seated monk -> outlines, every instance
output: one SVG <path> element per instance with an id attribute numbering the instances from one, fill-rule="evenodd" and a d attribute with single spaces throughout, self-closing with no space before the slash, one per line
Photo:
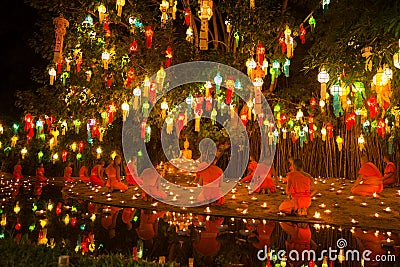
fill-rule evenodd
<path id="1" fill-rule="evenodd" d="M 221 246 L 217 238 L 219 231 L 216 226 L 220 226 L 224 222 L 224 218 L 220 217 L 212 217 L 208 220 L 206 220 L 205 216 L 199 215 L 198 218 L 198 222 L 204 225 L 205 229 L 200 232 L 200 238 L 196 238 L 193 244 L 193 248 L 202 255 L 206 257 L 210 257 L 218 253 L 221 247 Z M 198 225 L 197 221 L 195 224 Z"/>
<path id="2" fill-rule="evenodd" d="M 104 160 L 102 160 L 96 165 L 92 168 L 90 178 L 90 182 L 95 185 L 102 186 L 104 186 L 105 183 L 103 179 L 103 168 L 105 163 Z"/>
<path id="3" fill-rule="evenodd" d="M 390 161 L 390 157 L 389 155 L 385 155 L 384 157 L 384 161 L 386 164 L 385 171 L 384 169 L 383 185 L 385 188 L 388 187 L 394 186 L 396 183 L 396 167 L 394 163 Z"/>
<path id="4" fill-rule="evenodd" d="M 267 163 L 263 162 L 263 163 L 258 164 L 258 167 L 254 175 L 258 180 L 256 182 L 256 187 L 257 187 L 255 191 L 256 193 L 260 193 L 264 190 L 267 193 L 269 190 L 272 194 L 276 192 L 276 187 L 272 178 L 274 171 L 273 166 L 269 166 Z M 262 182 L 261 183 L 261 178 L 264 178 Z"/>
<path id="5" fill-rule="evenodd" d="M 108 231 L 109 237 L 111 239 L 115 237 L 116 233 L 115 229 L 117 224 L 117 219 L 119 212 L 121 209 L 122 208 L 112 206 L 109 208 L 106 206 L 103 210 L 107 209 L 112 213 L 109 215 L 103 215 L 101 219 L 101 224 L 104 229 Z"/>
<path id="6" fill-rule="evenodd" d="M 73 171 L 71 166 L 71 162 L 67 162 L 67 165 L 64 170 L 64 178 L 66 182 L 72 182 L 76 181 L 72 178 L 72 171 Z"/>
<path id="7" fill-rule="evenodd" d="M 79 174 L 79 178 L 80 176 L 79 180 L 82 182 L 86 183 L 90 182 L 90 177 L 88 175 L 88 169 L 84 164 L 80 169 Z"/>
<path id="8" fill-rule="evenodd" d="M 271 237 L 272 233 L 275 228 L 275 221 L 268 221 L 264 223 L 262 222 L 261 222 L 256 226 L 248 224 L 246 224 L 246 228 L 251 231 L 253 233 L 249 235 L 249 242 L 251 238 L 256 238 L 257 242 L 252 242 L 252 245 L 256 248 L 260 250 L 264 249 L 266 247 L 264 246 L 270 247 L 271 243 Z M 254 233 L 255 229 L 257 233 Z"/>
<path id="9" fill-rule="evenodd" d="M 139 227 L 135 229 L 137 233 L 138 237 L 142 240 L 147 241 L 149 241 L 151 245 L 153 242 L 153 238 L 157 235 L 158 231 L 158 218 L 160 218 L 164 216 L 165 212 L 163 211 L 159 211 L 155 213 L 152 212 L 154 211 L 148 210 L 144 210 L 142 209 L 141 211 Z"/>
<path id="10" fill-rule="evenodd" d="M 364 154 L 361 158 L 361 163 L 362 165 L 359 171 L 359 175 L 354 185 L 351 190 L 351 193 L 355 195 L 366 196 L 371 195 L 374 193 L 378 193 L 382 192 L 383 188 L 383 178 L 379 170 L 373 163 L 369 162 L 368 157 Z"/>
<path id="11" fill-rule="evenodd" d="M 127 164 L 125 168 L 126 176 L 126 180 L 129 186 L 130 185 L 137 186 L 142 183 L 142 182 L 139 177 L 137 170 L 136 161 L 137 163 L 137 157 L 135 156 L 133 156 L 131 161 Z"/>
<path id="12" fill-rule="evenodd" d="M 125 184 L 121 182 L 120 173 L 120 169 L 121 157 L 117 155 L 111 163 L 106 169 L 105 171 L 108 178 L 106 185 L 111 191 L 116 190 L 128 191 L 128 186 Z"/>
<path id="13" fill-rule="evenodd" d="M 21 179 L 23 179 L 22 170 L 21 162 L 19 159 L 17 163 L 14 167 L 13 175 L 14 179 L 18 182 Z"/>
<path id="14" fill-rule="evenodd" d="M 250 155 L 250 162 L 248 164 L 247 172 L 247 176 L 242 179 L 242 182 L 250 182 L 252 180 L 254 173 L 257 168 L 258 164 L 257 163 L 254 159 L 254 157 Z"/>
<path id="15" fill-rule="evenodd" d="M 286 245 L 287 255 L 292 252 L 292 255 L 300 255 L 298 262 L 295 256 L 293 262 L 289 257 L 289 262 L 290 266 L 302 266 L 302 264 L 306 264 L 310 261 L 306 258 L 302 258 L 301 255 L 305 255 L 307 258 L 307 253 L 302 253 L 305 251 L 310 251 L 311 248 L 317 246 L 315 242 L 312 239 L 312 234 L 308 223 L 281 222 L 280 223 L 281 228 L 288 234 L 288 238 L 285 243 Z"/>
<path id="16" fill-rule="evenodd" d="M 200 163 L 198 166 L 198 171 L 195 173 L 199 180 L 199 184 L 204 187 L 202 187 L 202 191 L 199 196 L 199 202 L 206 202 L 215 201 L 218 206 L 224 204 L 224 198 L 223 194 L 221 190 L 221 184 L 223 181 L 223 172 L 218 166 L 214 165 L 215 161 L 207 167 L 208 163 L 206 162 Z"/>
<path id="17" fill-rule="evenodd" d="M 142 181 L 143 181 L 141 186 L 142 190 L 142 198 L 147 201 L 152 200 L 152 196 L 153 197 L 157 199 L 165 199 L 167 198 L 167 194 L 159 188 L 160 186 L 160 177 L 157 171 L 153 168 L 145 168 L 141 174 L 140 179 Z"/>
<path id="18" fill-rule="evenodd" d="M 48 181 L 48 177 L 47 179 L 44 175 L 44 170 L 43 163 L 41 163 L 39 167 L 39 168 L 36 169 L 36 177 L 38 180 L 39 181 Z"/>
<path id="19" fill-rule="evenodd" d="M 279 207 L 279 211 L 289 214 L 296 212 L 300 216 L 307 216 L 308 209 L 311 204 L 311 197 L 317 192 L 313 188 L 313 183 L 311 175 L 303 171 L 302 162 L 300 159 L 294 159 L 294 171 L 289 173 L 288 174 L 288 180 L 286 189 L 289 199 L 283 202 Z"/>

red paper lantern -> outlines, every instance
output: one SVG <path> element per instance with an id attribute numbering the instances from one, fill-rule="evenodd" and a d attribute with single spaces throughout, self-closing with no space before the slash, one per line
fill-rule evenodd
<path id="1" fill-rule="evenodd" d="M 80 141 L 78 145 L 79 149 L 79 152 L 82 153 L 84 147 L 84 143 L 82 140 L 81 143 Z"/>
<path id="2" fill-rule="evenodd" d="M 60 202 L 58 202 L 56 209 L 56 215 L 60 215 L 62 211 L 62 203 Z"/>
<path id="3" fill-rule="evenodd" d="M 256 51 L 258 62 L 258 63 L 261 67 L 263 65 L 265 50 L 265 49 L 261 43 L 257 46 Z"/>
<path id="4" fill-rule="evenodd" d="M 190 25 L 191 13 L 190 9 L 188 8 L 184 8 L 185 18 L 185 22 L 186 26 L 189 26 Z"/>
<path id="5" fill-rule="evenodd" d="M 15 226 L 15 230 L 19 231 L 21 228 L 20 218 L 17 218 L 17 222 Z"/>
<path id="6" fill-rule="evenodd" d="M 145 118 L 141 123 L 141 138 L 144 139 L 145 137 L 147 124 L 147 120 Z"/>
<path id="7" fill-rule="evenodd" d="M 138 45 L 136 41 L 137 40 L 133 40 L 133 41 L 130 45 L 129 53 L 130 51 L 130 53 L 135 52 L 138 50 Z"/>
<path id="8" fill-rule="evenodd" d="M 328 123 L 326 128 L 328 131 L 328 138 L 333 138 L 333 125 L 330 123 Z"/>
<path id="9" fill-rule="evenodd" d="M 177 121 L 177 127 L 179 131 L 183 130 L 185 122 L 186 116 L 184 113 L 180 113 L 178 116 Z"/>
<path id="10" fill-rule="evenodd" d="M 148 26 L 145 32 L 146 40 L 146 47 L 147 49 L 151 48 L 152 44 L 152 40 L 154 33 L 154 32 L 151 27 L 152 26 Z"/>
<path id="11" fill-rule="evenodd" d="M 28 132 L 30 130 L 32 121 L 33 119 L 31 114 L 26 114 L 25 117 L 25 124 L 24 128 L 25 132 Z"/>
<path id="12" fill-rule="evenodd" d="M 348 114 L 347 114 L 345 119 L 346 127 L 347 130 L 351 130 L 352 127 L 355 126 L 356 122 L 356 116 L 355 112 L 353 112 Z"/>
<path id="13" fill-rule="evenodd" d="M 377 127 L 377 132 L 378 136 L 382 137 L 383 138 L 384 138 L 386 126 L 386 124 L 383 118 L 381 118 L 378 120 Z"/>
<path id="14" fill-rule="evenodd" d="M 154 80 L 150 85 L 150 102 L 153 103 L 154 103 L 156 99 L 157 84 Z"/>
<path id="15" fill-rule="evenodd" d="M 74 228 L 76 225 L 77 221 L 76 217 L 73 217 L 71 220 L 71 224 Z"/>
<path id="16" fill-rule="evenodd" d="M 377 100 L 373 94 L 367 101 L 367 104 L 369 108 L 370 113 L 370 117 L 373 119 L 374 118 L 378 115 L 379 111 L 378 105 L 377 104 Z"/>
<path id="17" fill-rule="evenodd" d="M 283 32 L 279 38 L 279 43 L 281 46 L 282 53 L 286 53 L 287 47 L 286 48 L 285 36 Z"/>
<path id="18" fill-rule="evenodd" d="M 310 105 L 312 109 L 314 109 L 317 103 L 316 99 L 313 97 L 310 99 Z"/>
<path id="19" fill-rule="evenodd" d="M 62 153 L 62 161 L 65 162 L 66 162 L 68 153 L 66 150 L 63 150 Z"/>
<path id="20" fill-rule="evenodd" d="M 165 64 L 166 68 L 170 67 L 172 61 L 173 55 L 172 48 L 169 46 L 165 52 L 165 57 L 167 58 Z"/>
<path id="21" fill-rule="evenodd" d="M 303 25 L 304 24 L 300 24 L 300 35 L 301 43 L 304 44 L 305 44 L 305 40 L 306 30 Z"/>

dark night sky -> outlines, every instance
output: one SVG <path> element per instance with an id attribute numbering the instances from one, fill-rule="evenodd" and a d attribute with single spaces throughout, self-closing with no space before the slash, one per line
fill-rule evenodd
<path id="1" fill-rule="evenodd" d="M 19 119 L 22 114 L 20 110 L 16 109 L 14 105 L 16 99 L 14 95 L 16 90 L 24 90 L 35 89 L 35 84 L 31 79 L 31 69 L 36 66 L 40 67 L 45 64 L 40 55 L 36 54 L 33 49 L 29 46 L 29 40 L 31 33 L 35 30 L 34 26 L 35 22 L 35 10 L 23 3 L 23 0 L 6 0 L 7 2 L 2 10 L 2 19 L 3 23 L 0 23 L 0 50 L 1 56 L 0 71 L 1 75 L 0 82 L 0 97 L 1 101 L 0 108 L 0 120 L 5 120 L 11 122 L 12 120 Z"/>

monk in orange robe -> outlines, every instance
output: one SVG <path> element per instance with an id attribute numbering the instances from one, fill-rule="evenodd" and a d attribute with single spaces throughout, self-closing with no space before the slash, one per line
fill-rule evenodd
<path id="1" fill-rule="evenodd" d="M 264 190 L 265 192 L 270 191 L 271 193 L 275 193 L 276 191 L 276 187 L 272 178 L 274 171 L 273 166 L 268 166 L 268 164 L 264 163 L 259 163 L 258 166 L 257 170 L 255 171 L 254 176 L 257 177 L 258 181 L 256 187 L 257 185 L 257 187 L 255 191 L 256 193 L 260 193 Z M 261 183 L 261 178 L 264 178 L 262 182 Z"/>
<path id="2" fill-rule="evenodd" d="M 142 174 L 141 172 L 140 180 L 143 181 L 141 186 L 142 190 L 142 197 L 145 201 L 149 201 L 153 200 L 152 197 L 153 197 L 157 199 L 166 199 L 167 195 L 164 191 L 160 189 L 160 176 L 158 172 L 153 168 L 150 167 L 143 170 Z"/>
<path id="3" fill-rule="evenodd" d="M 105 162 L 102 160 L 96 165 L 92 168 L 90 178 L 90 182 L 95 185 L 102 186 L 104 186 L 103 173 L 103 169 Z"/>
<path id="4" fill-rule="evenodd" d="M 39 168 L 36 169 L 36 177 L 38 180 L 39 181 L 48 181 L 48 177 L 47 179 L 44 175 L 44 170 L 45 172 L 44 167 L 42 162 L 39 167 Z"/>
<path id="5" fill-rule="evenodd" d="M 64 170 L 64 178 L 66 182 L 72 182 L 76 181 L 72 178 L 72 171 L 73 171 L 71 166 L 71 162 L 67 162 L 67 165 Z"/>
<path id="6" fill-rule="evenodd" d="M 164 211 L 153 213 L 153 211 L 149 210 L 141 210 L 140 221 L 139 227 L 135 229 L 137 233 L 139 238 L 145 241 L 150 240 L 152 241 L 158 231 L 158 218 L 163 217 L 165 213 Z"/>
<path id="7" fill-rule="evenodd" d="M 86 183 L 90 182 L 90 177 L 88 175 L 88 169 L 84 164 L 80 169 L 79 174 L 79 178 L 80 176 L 79 180 L 82 182 Z"/>
<path id="8" fill-rule="evenodd" d="M 129 186 L 130 185 L 137 186 L 142 183 L 142 182 L 139 177 L 137 170 L 136 161 L 137 163 L 137 157 L 135 156 L 133 156 L 131 161 L 127 164 L 125 168 L 126 176 L 126 180 Z"/>
<path id="9" fill-rule="evenodd" d="M 371 162 L 369 162 L 368 157 L 365 155 L 361 157 L 361 163 L 362 165 L 359 171 L 359 175 L 354 185 L 351 190 L 351 193 L 355 195 L 366 196 L 371 195 L 374 193 L 378 193 L 382 192 L 383 188 L 383 178 L 378 168 Z"/>
<path id="10" fill-rule="evenodd" d="M 383 185 L 385 188 L 388 187 L 394 186 L 396 183 L 396 171 L 397 171 L 396 167 L 394 163 L 390 161 L 389 155 L 385 155 L 384 157 L 384 161 L 386 164 L 385 171 L 384 169 Z"/>
<path id="11" fill-rule="evenodd" d="M 109 215 L 103 215 L 102 219 L 101 220 L 101 224 L 104 229 L 108 231 L 110 239 L 115 237 L 116 233 L 115 230 L 117 221 L 117 217 L 121 208 L 115 207 L 105 207 L 105 208 L 110 210 L 111 214 Z"/>
<path id="12" fill-rule="evenodd" d="M 300 159 L 294 159 L 294 171 L 289 173 L 288 174 L 288 180 L 286 189 L 289 199 L 283 202 L 279 207 L 279 211 L 285 213 L 290 214 L 294 212 L 301 216 L 306 216 L 309 208 L 311 204 L 311 197 L 317 192 L 313 188 L 313 183 L 311 175 L 303 171 L 302 162 Z"/>
<path id="13" fill-rule="evenodd" d="M 287 255 L 292 251 L 297 251 L 297 253 L 292 253 L 292 255 L 299 255 L 299 261 L 292 261 L 289 259 L 290 266 L 299 266 L 302 264 L 309 262 L 307 258 L 302 259 L 303 251 L 309 251 L 311 248 L 311 244 L 315 245 L 314 241 L 311 239 L 312 235 L 309 224 L 305 223 L 281 222 L 280 223 L 281 228 L 288 234 L 288 239 L 285 243 L 286 245 Z M 309 255 L 306 253 L 303 254 L 307 257 Z"/>
<path id="14" fill-rule="evenodd" d="M 198 222 L 201 222 L 205 227 L 205 229 L 201 231 L 200 235 L 200 239 L 195 240 L 192 247 L 202 255 L 206 257 L 210 257 L 214 255 L 219 251 L 221 246 L 217 238 L 219 231 L 216 226 L 220 226 L 223 222 L 225 218 L 215 217 L 211 217 L 211 219 L 207 220 L 203 216 L 199 215 L 198 218 Z"/>
<path id="15" fill-rule="evenodd" d="M 22 170 L 21 162 L 19 159 L 17 163 L 14 167 L 13 175 L 14 179 L 18 182 L 21 179 L 23 179 Z"/>
<path id="16" fill-rule="evenodd" d="M 222 205 L 224 202 L 224 198 L 223 194 L 221 190 L 221 184 L 223 180 L 223 171 L 218 167 L 211 163 L 207 168 L 208 162 L 204 162 L 199 164 L 197 173 L 196 174 L 199 180 L 199 184 L 204 187 L 199 196 L 199 201 L 203 202 L 210 201 L 216 201 L 216 205 Z"/>
<path id="17" fill-rule="evenodd" d="M 270 238 L 275 228 L 275 221 L 266 221 L 268 222 L 258 224 L 257 227 L 247 224 L 246 227 L 248 230 L 252 231 L 256 230 L 257 234 L 252 233 L 249 237 L 249 239 L 252 237 L 256 237 L 258 241 L 259 242 L 252 242 L 252 245 L 256 248 L 260 250 L 264 250 L 265 246 L 270 247 L 271 243 L 271 239 Z"/>
<path id="18" fill-rule="evenodd" d="M 128 190 L 128 186 L 122 182 L 121 183 L 120 173 L 120 169 L 121 157 L 117 155 L 114 159 L 108 167 L 107 165 L 106 171 L 105 171 L 108 178 L 106 185 L 108 187 L 112 190 L 110 191 L 117 190 L 126 191 Z"/>
<path id="19" fill-rule="evenodd" d="M 252 179 L 254 175 L 255 170 L 256 170 L 258 165 L 256 161 L 255 161 L 253 156 L 250 156 L 250 162 L 248 164 L 247 172 L 247 176 L 242 179 L 242 182 L 250 182 Z"/>

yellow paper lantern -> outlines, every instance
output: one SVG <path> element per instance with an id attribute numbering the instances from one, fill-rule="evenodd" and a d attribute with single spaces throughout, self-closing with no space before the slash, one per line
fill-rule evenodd
<path id="1" fill-rule="evenodd" d="M 342 151 L 343 141 L 343 139 L 339 136 L 337 136 L 336 140 L 338 147 L 339 151 Z"/>
<path id="2" fill-rule="evenodd" d="M 25 159 L 25 155 L 26 155 L 28 151 L 27 150 L 25 146 L 21 151 L 22 160 L 23 159 Z"/>
<path id="3" fill-rule="evenodd" d="M 326 72 L 325 68 L 322 68 L 319 74 L 318 75 L 318 80 L 321 84 L 321 90 L 320 95 L 321 99 L 326 99 L 326 85 L 329 81 L 330 78 L 329 73 Z"/>
<path id="4" fill-rule="evenodd" d="M 96 150 L 97 155 L 97 159 L 100 159 L 101 157 L 102 151 L 101 147 L 98 147 Z"/>
<path id="5" fill-rule="evenodd" d="M 387 76 L 382 69 L 383 68 L 379 68 L 376 75 L 374 75 L 373 80 L 373 84 L 376 86 L 383 86 L 387 85 L 388 81 L 388 77 Z"/>
<path id="6" fill-rule="evenodd" d="M 99 19 L 100 23 L 103 23 L 104 19 L 105 19 L 106 7 L 102 4 L 98 7 Z"/>

